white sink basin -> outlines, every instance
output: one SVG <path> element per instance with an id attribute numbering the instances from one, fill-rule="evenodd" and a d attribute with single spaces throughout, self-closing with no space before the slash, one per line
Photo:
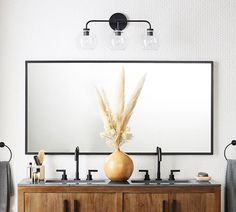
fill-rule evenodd
<path id="1" fill-rule="evenodd" d="M 153 184 L 188 184 L 193 182 L 190 180 L 170 180 L 166 179 L 164 180 L 131 180 L 131 183 L 138 183 Z"/>
<path id="2" fill-rule="evenodd" d="M 105 180 L 65 180 L 53 179 L 49 179 L 45 181 L 45 184 L 90 184 L 105 183 Z"/>

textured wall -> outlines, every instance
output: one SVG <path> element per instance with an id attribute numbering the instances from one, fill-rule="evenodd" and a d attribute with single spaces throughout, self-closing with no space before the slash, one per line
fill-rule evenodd
<path id="1" fill-rule="evenodd" d="M 99 0 L 93 2 L 85 0 L 43 0 L 39 1 L 23 0 L 0 0 L 0 138 L 7 142 L 14 152 L 12 164 L 15 184 L 26 176 L 26 167 L 28 162 L 33 157 L 24 155 L 24 131 L 25 127 L 24 98 L 24 61 L 28 59 L 49 59 L 62 60 L 97 59 L 172 60 L 215 60 L 214 113 L 214 156 L 166 156 L 162 166 L 163 176 L 167 177 L 170 169 L 177 168 L 182 170 L 178 177 L 194 177 L 198 171 L 206 171 L 216 180 L 224 184 L 224 180 L 226 163 L 223 157 L 223 150 L 225 146 L 231 139 L 236 138 L 236 70 L 236 2 L 232 0 L 148 0 L 144 1 L 128 0 Z M 109 37 L 109 28 L 98 24 L 91 27 L 97 35 L 99 43 L 97 49 L 91 52 L 80 51 L 76 47 L 76 38 L 88 19 L 109 18 L 111 14 L 118 11 L 123 12 L 130 18 L 144 18 L 150 20 L 159 35 L 161 49 L 157 52 L 146 52 L 140 49 L 139 40 L 144 29 L 141 25 L 132 24 L 126 30 L 130 45 L 125 52 L 112 52 L 106 46 L 106 41 Z M 55 168 L 67 168 L 70 177 L 74 175 L 74 162 L 72 156 L 47 156 L 47 176 L 55 176 Z M 88 168 L 98 168 L 102 177 L 102 167 L 104 156 L 81 156 L 81 175 L 85 176 Z M 140 176 L 136 171 L 140 168 L 147 168 L 151 170 L 151 175 L 154 176 L 156 168 L 155 157 L 151 156 L 135 156 L 134 159 L 136 168 L 133 177 Z M 0 160 L 6 158 L 7 154 L 1 149 Z M 227 152 L 232 156 L 236 154 L 236 149 L 232 149 Z M 16 199 L 14 198 L 12 210 L 16 212 Z"/>

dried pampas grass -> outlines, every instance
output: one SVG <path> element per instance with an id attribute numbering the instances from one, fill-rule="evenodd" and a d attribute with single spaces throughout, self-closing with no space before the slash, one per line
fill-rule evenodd
<path id="1" fill-rule="evenodd" d="M 38 153 L 38 155 L 37 155 L 41 165 L 43 164 L 45 157 L 45 151 L 44 150 L 40 150 Z"/>
<path id="2" fill-rule="evenodd" d="M 125 72 L 123 67 L 120 75 L 120 79 L 118 88 L 117 103 L 117 111 L 115 115 L 113 115 L 108 101 L 104 90 L 98 90 L 97 88 L 97 93 L 98 101 L 104 125 L 104 129 L 105 131 L 101 133 L 101 137 L 105 138 L 107 142 L 113 145 L 117 149 L 124 143 L 132 138 L 133 136 L 130 130 L 127 126 L 139 97 L 144 84 L 146 75 L 143 76 L 137 85 L 132 96 L 125 109 Z"/>

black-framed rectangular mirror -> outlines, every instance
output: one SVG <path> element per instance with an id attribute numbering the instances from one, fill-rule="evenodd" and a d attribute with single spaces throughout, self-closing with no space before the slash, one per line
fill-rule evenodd
<path id="1" fill-rule="evenodd" d="M 47 154 L 73 154 L 75 147 L 79 145 L 81 154 L 109 154 L 112 150 L 100 136 L 103 126 L 98 107 L 95 87 L 100 86 L 104 88 L 111 103 L 111 107 L 115 108 L 115 99 L 117 95 L 117 88 L 119 73 L 123 66 L 126 76 L 126 100 L 129 98 L 138 80 L 146 72 L 146 80 L 142 92 L 129 125 L 134 136 L 132 140 L 122 145 L 122 150 L 131 154 L 155 154 L 156 146 L 161 146 L 164 154 L 213 154 L 213 61 L 207 61 L 26 61 L 26 141 L 25 150 L 26 154 L 34 154 L 41 149 L 45 150 Z"/>

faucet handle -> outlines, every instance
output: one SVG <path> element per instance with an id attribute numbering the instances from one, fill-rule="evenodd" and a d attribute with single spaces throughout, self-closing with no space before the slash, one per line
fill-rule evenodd
<path id="1" fill-rule="evenodd" d="M 174 173 L 175 172 L 180 172 L 180 170 L 170 170 L 169 180 L 175 180 Z"/>
<path id="2" fill-rule="evenodd" d="M 56 172 L 63 172 L 61 180 L 67 180 L 66 170 L 64 169 L 57 169 Z"/>
<path id="3" fill-rule="evenodd" d="M 94 180 L 92 178 L 92 174 L 90 173 L 94 172 L 98 172 L 98 170 L 88 170 L 88 174 L 86 180 Z"/>
<path id="4" fill-rule="evenodd" d="M 150 180 L 149 171 L 147 170 L 139 170 L 139 172 L 145 172 L 145 175 L 144 180 L 148 180 L 146 181 Z"/>

